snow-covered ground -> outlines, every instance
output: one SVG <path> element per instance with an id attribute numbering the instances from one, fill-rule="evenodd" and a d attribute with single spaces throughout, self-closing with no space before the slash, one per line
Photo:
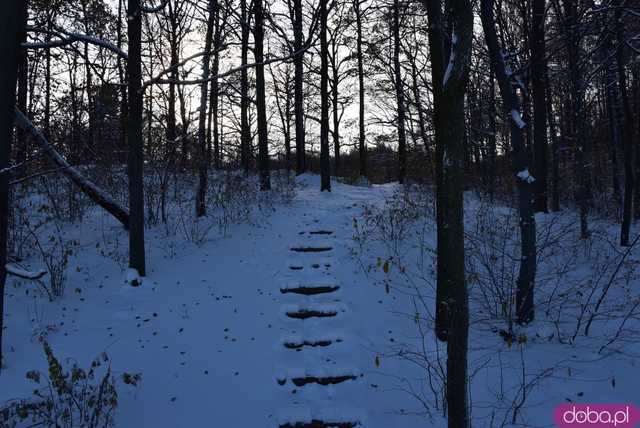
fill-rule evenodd
<path id="1" fill-rule="evenodd" d="M 442 362 L 447 348 L 437 344 L 429 327 L 430 302 L 416 303 L 416 287 L 424 287 L 421 296 L 431 300 L 433 253 L 420 255 L 422 277 L 412 268 L 396 274 L 399 265 L 382 242 L 354 240 L 363 226 L 363 212 L 379 207 L 398 189 L 396 185 L 357 187 L 333 182 L 332 193 L 319 193 L 319 177 L 306 175 L 299 178 L 300 188 L 291 205 L 276 205 L 273 212 L 250 223 L 230 226 L 225 236 L 208 239 L 201 243 L 168 243 L 159 226 L 148 230 L 148 273 L 139 288 L 126 285 L 126 271 L 111 259 L 127 244 L 121 228 L 99 213 L 65 233 L 77 240 L 79 251 L 70 259 L 65 296 L 52 302 L 34 292 L 34 284 L 11 279 L 6 293 L 5 367 L 0 376 L 0 402 L 29 396 L 33 388 L 24 373 L 35 369 L 46 372 L 47 363 L 38 338 L 46 337 L 57 356 L 88 366 L 94 357 L 106 351 L 114 373 L 141 373 L 142 379 L 137 388 L 119 385 L 119 403 L 116 420 L 118 427 L 275 427 L 304 421 L 357 422 L 365 428 L 447 426 L 442 414 L 438 361 Z M 473 302 L 476 295 L 472 288 L 472 327 L 470 345 L 471 395 L 473 426 L 511 426 L 513 411 L 522 398 L 518 386 L 525 384 L 526 398 L 515 419 L 518 426 L 552 426 L 553 407 L 568 400 L 594 402 L 639 402 L 638 342 L 617 346 L 634 335 L 625 335 L 611 347 L 616 353 L 598 354 L 598 339 L 560 343 L 553 324 L 542 320 L 522 333 L 528 341 L 509 346 L 495 330 L 502 327 Z M 411 260 L 422 247 L 414 245 L 416 237 L 432 246 L 436 228 L 429 219 L 393 252 Z M 629 300 L 638 299 L 640 284 L 631 282 Z M 637 316 L 633 312 L 628 325 L 638 326 Z"/>

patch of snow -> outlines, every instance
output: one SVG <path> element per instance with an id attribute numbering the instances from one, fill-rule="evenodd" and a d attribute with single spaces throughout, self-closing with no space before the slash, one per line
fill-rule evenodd
<path id="1" fill-rule="evenodd" d="M 42 269 L 35 271 L 29 271 L 21 268 L 12 264 L 6 264 L 5 268 L 6 268 L 7 273 L 25 279 L 35 280 L 40 278 L 47 274 L 48 272 Z"/>
<path id="2" fill-rule="evenodd" d="M 521 180 L 528 183 L 532 183 L 535 182 L 535 178 L 531 175 L 528 169 L 525 169 L 517 173 L 517 177 Z"/>
<path id="3" fill-rule="evenodd" d="M 141 285 L 142 284 L 142 280 L 137 270 L 132 268 L 128 268 L 126 271 L 125 276 L 125 283 L 131 286 L 132 286 L 136 287 Z"/>

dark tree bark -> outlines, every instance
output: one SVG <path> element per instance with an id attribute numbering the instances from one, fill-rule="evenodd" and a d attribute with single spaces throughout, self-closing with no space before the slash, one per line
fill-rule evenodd
<path id="1" fill-rule="evenodd" d="M 268 139 L 268 128 L 266 110 L 266 95 L 265 88 L 263 44 L 264 43 L 263 8 L 263 0 L 254 0 L 255 16 L 255 22 L 254 35 L 255 43 L 254 52 L 256 64 L 256 104 L 258 135 L 259 161 L 260 183 L 260 189 L 264 191 L 271 190 Z"/>
<path id="2" fill-rule="evenodd" d="M 634 102 L 635 118 L 640 118 L 640 69 L 637 63 L 632 68 L 632 95 Z M 635 171 L 634 178 L 640 176 L 640 123 L 637 122 L 635 144 L 635 160 L 634 165 Z M 634 211 L 633 216 L 635 220 L 640 220 L 640 187 L 636 181 L 634 188 Z"/>
<path id="3" fill-rule="evenodd" d="M 206 195 L 207 191 L 208 161 L 207 135 L 206 130 L 207 104 L 208 80 L 210 73 L 211 51 L 213 40 L 213 32 L 215 23 L 216 11 L 218 7 L 216 0 L 209 0 L 208 5 L 208 14 L 205 41 L 204 52 L 202 63 L 202 81 L 200 91 L 200 100 L 198 130 L 199 164 L 199 178 L 196 199 L 196 216 L 201 217 L 206 214 Z"/>
<path id="4" fill-rule="evenodd" d="M 20 110 L 26 114 L 28 110 L 28 105 L 27 107 L 29 88 L 28 80 L 29 66 L 28 57 L 26 49 L 20 49 L 19 55 L 18 72 L 18 82 L 17 105 Z M 26 162 L 28 150 L 27 133 L 22 129 L 18 127 L 16 130 L 16 165 L 22 165 Z M 22 28 L 20 42 L 23 43 L 27 40 L 27 35 L 26 28 Z M 24 171 L 24 166 L 17 169 L 16 174 L 21 175 Z M 27 6 L 25 7 L 28 15 L 28 8 L 29 0 L 23 1 Z"/>
<path id="5" fill-rule="evenodd" d="M 359 137 L 358 141 L 359 155 L 359 173 L 360 177 L 367 177 L 367 154 L 365 130 L 365 97 L 364 74 L 362 40 L 362 21 L 361 0 L 352 0 L 356 21 L 356 30 L 357 36 L 356 40 L 357 58 L 358 80 L 359 112 L 358 122 L 359 126 Z"/>
<path id="6" fill-rule="evenodd" d="M 547 114 L 552 143 L 552 157 L 551 196 L 551 209 L 554 213 L 560 211 L 560 188 L 559 160 L 560 152 L 558 134 L 556 130 L 556 123 L 553 109 L 552 94 L 549 85 L 549 79 L 547 74 L 546 78 L 547 84 Z"/>
<path id="7" fill-rule="evenodd" d="M 119 163 L 123 161 L 123 154 L 126 150 L 128 146 L 126 134 L 127 125 L 128 121 L 127 117 L 128 103 L 127 86 L 125 80 L 125 73 L 126 73 L 122 58 L 118 57 L 117 62 L 119 81 L 121 83 L 120 88 L 120 135 L 119 148 L 120 152 L 118 158 Z M 118 0 L 118 19 L 116 24 L 117 38 L 117 47 L 121 50 L 123 42 L 123 35 L 122 24 L 123 20 L 122 16 L 124 12 L 124 4 L 125 0 Z M 165 211 L 165 197 L 166 191 L 165 186 L 162 187 L 161 194 L 162 203 L 163 221 L 167 221 L 164 215 Z"/>
<path id="8" fill-rule="evenodd" d="M 51 49 L 47 49 L 45 52 L 45 89 L 44 112 L 44 135 L 47 140 L 51 141 L 51 65 Z M 51 31 L 52 11 L 47 9 L 47 30 Z M 47 43 L 51 41 L 51 36 L 48 32 L 44 39 Z"/>
<path id="9" fill-rule="evenodd" d="M 589 237 L 588 217 L 592 198 L 591 179 L 591 146 L 587 130 L 587 124 L 585 116 L 585 85 L 580 62 L 581 54 L 581 30 L 578 18 L 578 8 L 581 4 L 572 0 L 563 0 L 566 18 L 564 25 L 564 31 L 567 37 L 569 71 L 570 75 L 572 119 L 571 123 L 573 130 L 572 135 L 576 139 L 575 166 L 577 181 L 576 200 L 580 213 L 580 238 L 585 239 Z"/>
<path id="10" fill-rule="evenodd" d="M 219 128 L 219 79 L 215 78 L 211 83 L 210 106 L 210 116 L 213 139 L 214 165 L 216 169 L 221 168 L 221 154 Z M 222 27 L 224 23 L 220 23 L 220 8 L 216 6 L 215 15 L 215 25 L 214 46 L 215 50 L 212 68 L 213 75 L 218 76 L 220 65 L 220 51 L 222 43 Z M 207 134 L 211 137 L 211 131 Z"/>
<path id="11" fill-rule="evenodd" d="M 422 97 L 420 89 L 419 76 L 416 61 L 416 55 L 411 56 L 408 52 L 409 59 L 411 64 L 412 90 L 418 115 L 418 122 L 420 137 L 421 137 L 426 155 L 426 161 L 430 166 L 432 157 L 430 151 L 425 114 L 422 104 Z M 415 139 L 415 133 L 411 132 L 414 136 Z"/>
<path id="12" fill-rule="evenodd" d="M 171 168 L 175 168 L 175 156 L 177 149 L 176 103 L 176 85 L 174 82 L 178 81 L 178 64 L 179 60 L 178 53 L 178 25 L 176 13 L 172 8 L 171 1 L 168 5 L 170 11 L 169 16 L 171 29 L 169 45 L 170 45 L 170 64 L 171 70 L 170 77 L 171 83 L 169 84 L 168 103 L 167 132 L 167 138 L 170 160 L 169 164 Z"/>
<path id="13" fill-rule="evenodd" d="M 327 30 L 327 17 L 328 13 L 327 0 L 320 0 L 320 38 L 321 50 L 320 54 L 321 60 L 321 67 L 320 71 L 321 79 L 320 85 L 321 107 L 321 131 L 320 135 L 321 153 L 320 157 L 321 169 L 321 191 L 331 191 L 330 172 L 329 137 L 329 105 L 328 82 L 328 53 Z"/>
<path id="14" fill-rule="evenodd" d="M 463 208 L 463 191 L 465 148 L 465 96 L 470 66 L 473 29 L 473 15 L 471 3 L 467 0 L 453 0 L 448 3 L 451 11 L 452 26 L 451 55 L 445 73 L 444 60 L 444 37 L 441 1 L 423 0 L 426 5 L 429 19 L 429 44 L 431 52 L 432 76 L 434 95 L 436 145 L 440 162 L 440 177 L 437 181 L 438 270 L 436 334 L 439 340 L 447 340 L 447 399 L 448 427 L 453 428 L 469 427 L 467 395 L 467 362 L 469 317 L 468 298 L 465 277 Z"/>
<path id="15" fill-rule="evenodd" d="M 250 14 L 248 9 L 246 0 L 240 0 L 241 16 L 241 66 L 243 67 L 241 71 L 240 96 L 241 124 L 241 164 L 246 174 L 248 174 L 250 166 L 250 157 L 251 131 L 248 117 L 249 111 L 249 92 L 248 71 L 246 67 L 248 59 L 249 41 L 250 30 L 249 23 L 249 18 Z"/>
<path id="16" fill-rule="evenodd" d="M 4 62 L 0 70 L 0 119 L 0 171 L 10 167 L 11 163 L 10 159 L 11 153 L 12 131 L 14 120 L 14 109 L 17 73 L 20 50 L 19 45 L 23 35 L 26 16 L 26 2 L 19 0 L 5 0 L 0 7 L 0 56 Z M 4 308 L 4 291 L 7 274 L 8 224 L 10 210 L 9 191 L 10 174 L 1 172 L 0 177 L 0 372 L 2 368 L 3 356 L 2 347 Z"/>
<path id="17" fill-rule="evenodd" d="M 305 138 L 304 113 L 303 69 L 304 59 L 304 52 L 302 51 L 303 43 L 303 29 L 302 0 L 293 0 L 294 38 L 294 48 L 297 54 L 294 58 L 294 99 L 296 142 L 296 170 L 298 174 L 306 173 Z"/>
<path id="18" fill-rule="evenodd" d="M 532 13 L 531 58 L 531 70 L 533 109 L 534 154 L 535 166 L 533 171 L 536 178 L 535 185 L 535 209 L 539 212 L 548 212 L 547 203 L 548 198 L 547 191 L 547 157 L 548 149 L 546 115 L 547 117 L 545 78 L 547 65 L 546 60 L 545 27 L 544 28 L 546 0 L 532 0 Z"/>
<path id="19" fill-rule="evenodd" d="M 621 236 L 620 240 L 621 246 L 629 246 L 629 236 L 632 217 L 632 212 L 634 181 L 633 164 L 634 155 L 633 146 L 633 134 L 634 130 L 633 119 L 633 114 L 628 95 L 624 54 L 625 56 L 625 32 L 621 9 L 625 1 L 618 0 L 617 8 L 615 12 L 617 48 L 616 51 L 616 59 L 618 71 L 618 81 L 620 92 L 622 98 L 623 114 L 622 139 L 624 147 L 624 174 L 625 180 L 623 206 L 623 217 L 621 227 Z"/>
<path id="20" fill-rule="evenodd" d="M 337 49 L 335 49 L 331 56 L 332 67 L 332 91 L 331 89 L 332 97 L 332 108 L 333 130 L 332 134 L 334 149 L 334 176 L 339 176 L 341 169 L 340 144 L 339 121 L 340 123 L 339 114 L 339 70 L 337 64 Z"/>
<path id="21" fill-rule="evenodd" d="M 519 205 L 521 244 L 521 253 L 516 298 L 516 316 L 518 324 L 525 324 L 534 320 L 534 288 L 536 269 L 536 241 L 535 220 L 533 207 L 532 190 L 534 179 L 529 175 L 528 154 L 523 141 L 523 129 L 526 125 L 520 118 L 520 108 L 517 96 L 508 74 L 502 51 L 498 39 L 493 13 L 493 0 L 481 0 L 481 17 L 485 38 L 496 75 L 502 98 L 505 114 L 510 120 L 513 168 L 517 178 Z"/>
<path id="22" fill-rule="evenodd" d="M 89 124 L 88 131 L 88 145 L 91 150 L 95 149 L 95 117 L 96 113 L 95 108 L 93 92 L 93 78 L 91 70 L 91 64 L 89 60 L 89 42 L 84 42 L 84 52 L 85 70 L 86 84 L 87 104 Z M 83 23 L 85 34 L 91 34 L 91 31 L 89 23 L 89 11 L 87 8 L 87 2 L 85 0 L 81 2 L 83 14 Z"/>
<path id="23" fill-rule="evenodd" d="M 495 82 L 495 73 L 493 69 L 493 65 L 490 65 L 489 88 L 489 130 L 490 134 L 488 138 L 488 192 L 491 203 L 494 201 L 495 190 L 496 186 L 496 170 L 497 148 L 496 136 L 497 132 L 496 123 Z"/>
<path id="24" fill-rule="evenodd" d="M 129 148 L 128 155 L 129 201 L 130 220 L 129 225 L 129 267 L 136 270 L 140 276 L 146 276 L 144 230 L 144 193 L 143 172 L 143 137 L 142 133 L 143 115 L 143 95 L 141 83 L 141 24 L 142 18 L 141 13 L 140 0 L 128 0 L 128 53 L 127 70 L 129 103 L 128 108 L 128 124 L 127 128 Z"/>
<path id="25" fill-rule="evenodd" d="M 399 0 L 394 0 L 393 7 L 393 21 L 392 28 L 394 43 L 393 62 L 394 60 L 394 82 L 397 107 L 397 121 L 398 143 L 398 154 L 399 158 L 398 169 L 398 180 L 400 184 L 404 183 L 406 176 L 406 161 L 407 163 L 406 146 L 405 117 L 406 116 L 404 98 L 404 93 L 400 60 L 400 4 Z"/>

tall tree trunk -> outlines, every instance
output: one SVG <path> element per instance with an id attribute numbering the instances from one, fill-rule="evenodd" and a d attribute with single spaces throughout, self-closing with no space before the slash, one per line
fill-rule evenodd
<path id="1" fill-rule="evenodd" d="M 178 59 L 177 25 L 176 18 L 172 10 L 170 13 L 171 28 L 170 41 L 170 81 L 168 95 L 167 140 L 168 148 L 167 152 L 170 156 L 169 161 L 169 167 L 175 170 L 175 166 L 177 147 L 177 136 L 176 113 L 176 85 L 174 82 L 178 80 L 178 67 L 179 57 Z M 168 6 L 171 7 L 171 2 Z"/>
<path id="2" fill-rule="evenodd" d="M 143 95 L 141 83 L 141 24 L 142 18 L 141 13 L 140 0 L 128 0 L 128 41 L 129 45 L 127 66 L 128 92 L 129 103 L 128 108 L 128 138 L 129 146 L 128 163 L 130 227 L 129 234 L 129 267 L 136 270 L 140 276 L 146 276 L 145 257 L 144 226 L 144 208 L 143 157 L 142 118 L 143 106 Z"/>
<path id="3" fill-rule="evenodd" d="M 607 28 L 603 35 L 601 54 L 604 65 L 604 82 L 605 101 L 611 140 L 608 148 L 609 152 L 613 195 L 615 201 L 622 207 L 621 180 L 618 158 L 619 158 L 619 151 L 622 146 L 621 139 L 621 129 L 622 125 L 620 119 L 622 115 L 622 110 L 620 104 L 620 97 L 616 67 L 617 62 L 610 57 L 613 48 L 611 32 L 615 32 L 613 28 Z M 607 25 L 609 16 L 605 12 L 601 25 Z"/>
<path id="4" fill-rule="evenodd" d="M 213 121 L 212 125 L 213 139 L 214 165 L 216 169 L 221 168 L 221 161 L 219 127 L 219 81 L 216 77 L 211 83 L 210 107 L 211 117 Z M 215 25 L 214 48 L 215 49 L 213 61 L 213 75 L 217 76 L 219 72 L 220 56 L 220 52 L 222 40 L 222 25 L 220 21 L 220 8 L 216 6 L 215 17 Z M 212 133 L 208 133 L 209 137 Z"/>
<path id="5" fill-rule="evenodd" d="M 547 112 L 545 88 L 546 81 L 545 77 L 547 65 L 546 60 L 545 31 L 544 27 L 546 0 L 532 0 L 532 26 L 531 49 L 532 64 L 531 69 L 533 108 L 534 156 L 535 164 L 534 173 L 536 177 L 535 186 L 535 209 L 539 212 L 548 212 L 547 201 L 547 154 L 548 150 L 547 137 L 547 127 L 546 120 Z"/>
<path id="6" fill-rule="evenodd" d="M 489 88 L 489 126 L 490 134 L 488 137 L 488 164 L 489 168 L 488 175 L 488 192 L 491 203 L 494 201 L 495 190 L 496 186 L 496 169 L 497 149 L 497 145 L 496 141 L 497 137 L 496 119 L 495 86 L 495 73 L 492 65 L 490 65 Z"/>
<path id="7" fill-rule="evenodd" d="M 547 84 L 547 111 L 549 127 L 552 143 L 552 166 L 551 187 L 551 210 L 554 212 L 560 212 L 560 182 L 559 165 L 560 147 L 553 108 L 553 99 L 551 90 L 549 86 L 549 80 L 548 75 L 545 76 Z"/>
<path id="8" fill-rule="evenodd" d="M 471 4 L 468 0 L 453 0 L 449 1 L 452 23 L 452 39 L 450 61 L 445 75 L 444 60 L 444 36 L 441 1 L 423 0 L 426 5 L 429 19 L 429 44 L 431 52 L 432 78 L 434 97 L 435 135 L 440 161 L 441 175 L 437 182 L 438 270 L 436 335 L 438 339 L 447 341 L 447 385 L 446 389 L 448 424 L 450 428 L 469 427 L 467 396 L 467 366 L 469 314 L 467 290 L 465 280 L 463 202 L 464 161 L 465 155 L 465 95 L 470 68 L 473 27 L 473 14 Z"/>
<path id="9" fill-rule="evenodd" d="M 449 290 L 447 282 L 447 271 L 456 269 L 446 267 L 450 262 L 446 246 L 449 230 L 443 222 L 445 215 L 445 206 L 443 198 L 446 194 L 444 190 L 442 163 L 446 129 L 444 125 L 443 89 L 444 67 L 444 26 L 441 1 L 423 0 L 427 9 L 429 24 L 428 38 L 431 57 L 432 80 L 434 104 L 433 117 L 435 132 L 436 160 L 436 196 L 437 248 L 437 263 L 436 312 L 435 329 L 436 337 L 441 341 L 446 341 L 449 333 L 447 300 L 447 294 Z"/>
<path id="10" fill-rule="evenodd" d="M 44 117 L 44 135 L 47 140 L 51 141 L 51 65 L 51 49 L 46 49 L 45 54 L 45 84 Z M 52 31 L 51 25 L 52 18 L 51 16 L 52 12 L 48 9 L 47 14 L 47 31 Z M 51 40 L 51 36 L 48 32 L 45 37 L 45 42 L 49 43 Z"/>
<path id="11" fill-rule="evenodd" d="M 95 142 L 95 116 L 96 114 L 93 95 L 93 86 L 91 69 L 91 65 L 89 61 L 89 42 L 84 43 L 85 70 L 86 82 L 87 104 L 89 122 L 88 133 L 88 145 L 90 149 L 96 149 Z M 86 34 L 91 34 L 91 30 L 89 26 L 89 12 L 87 9 L 86 1 L 82 1 L 83 19 L 84 30 Z"/>
<path id="12" fill-rule="evenodd" d="M 412 89 L 418 115 L 418 121 L 420 136 L 422 140 L 426 157 L 426 162 L 431 166 L 431 155 L 429 145 L 429 141 L 426 128 L 426 122 L 425 113 L 422 104 L 422 98 L 420 90 L 419 78 L 415 55 L 410 58 L 411 63 L 412 85 Z M 427 172 L 432 173 L 430 167 Z"/>
<path id="13" fill-rule="evenodd" d="M 126 79 L 125 75 L 126 73 L 122 58 L 118 57 L 117 63 L 118 67 L 118 79 L 120 83 L 120 134 L 118 162 L 123 162 L 125 152 L 128 146 L 126 132 L 128 120 L 127 118 L 128 102 L 127 86 L 125 81 Z M 122 16 L 124 12 L 124 0 L 118 0 L 117 40 L 117 45 L 120 50 L 123 44 L 122 23 Z M 164 203 L 163 205 L 163 214 L 164 212 Z"/>
<path id="14" fill-rule="evenodd" d="M 242 25 L 241 32 L 241 66 L 243 66 L 241 73 L 240 93 L 241 125 L 241 164 L 246 174 L 249 173 L 250 159 L 251 131 L 248 117 L 249 111 L 249 91 L 248 72 L 246 67 L 248 59 L 249 41 L 250 30 L 249 23 L 249 18 L 250 14 L 248 10 L 246 0 L 240 0 L 241 16 Z"/>
<path id="15" fill-rule="evenodd" d="M 206 213 L 206 198 L 207 188 L 208 162 L 208 155 L 206 125 L 207 109 L 208 79 L 210 74 L 211 51 L 213 40 L 213 33 L 215 21 L 216 11 L 218 7 L 216 0 L 209 0 L 208 5 L 208 14 L 202 68 L 202 82 L 200 86 L 200 100 L 198 129 L 199 165 L 199 177 L 196 200 L 196 217 L 203 217 Z"/>
<path id="16" fill-rule="evenodd" d="M 571 107 L 573 115 L 572 119 L 573 135 L 576 141 L 575 154 L 575 167 L 577 182 L 576 200 L 580 213 L 580 238 L 585 239 L 589 237 L 588 217 L 591 201 L 591 147 L 588 134 L 586 130 L 587 124 L 585 116 L 585 87 L 580 62 L 581 36 L 577 10 L 579 3 L 572 0 L 564 0 L 564 4 L 566 19 L 564 31 L 567 35 L 568 43 L 568 56 L 572 103 Z"/>
<path id="17" fill-rule="evenodd" d="M 341 169 L 340 146 L 339 119 L 339 71 L 336 63 L 337 59 L 337 52 L 333 52 L 332 59 L 332 105 L 333 127 L 333 133 L 332 133 L 334 149 L 334 162 L 335 168 L 334 173 L 336 177 L 339 176 Z"/>
<path id="18" fill-rule="evenodd" d="M 393 25 L 394 53 L 394 81 L 397 105 L 397 121 L 398 143 L 398 154 L 399 158 L 398 169 L 398 180 L 400 184 L 404 183 L 406 176 L 406 165 L 407 161 L 406 148 L 405 116 L 404 93 L 401 71 L 400 56 L 400 4 L 399 0 L 394 0 L 393 7 Z"/>
<path id="19" fill-rule="evenodd" d="M 0 69 L 0 117 L 0 171 L 11 166 L 10 158 L 11 154 L 12 131 L 14 122 L 14 109 L 17 73 L 20 52 L 19 43 L 23 37 L 26 18 L 26 3 L 22 0 L 5 0 L 0 7 L 0 56 L 3 60 L 3 65 Z M 4 308 L 4 294 L 7 271 L 6 267 L 8 260 L 8 223 L 10 211 L 9 188 L 10 174 L 4 172 L 0 177 L 0 372 L 2 368 L 3 356 L 2 347 Z"/>
<path id="20" fill-rule="evenodd" d="M 502 98 L 505 114 L 509 119 L 511 131 L 511 141 L 513 153 L 513 168 L 517 178 L 517 186 L 519 198 L 519 205 L 521 244 L 521 253 L 516 298 L 516 316 L 518 324 L 525 324 L 534 320 L 534 288 L 536 269 L 536 236 L 532 194 L 533 177 L 529 174 L 528 155 L 526 148 L 523 142 L 523 129 L 526 125 L 520 117 L 518 98 L 508 76 L 503 54 L 498 41 L 493 13 L 493 0 L 481 0 L 481 18 L 486 41 L 490 54 Z"/>
<path id="21" fill-rule="evenodd" d="M 634 102 L 635 117 L 640 118 L 640 70 L 638 64 L 634 64 L 632 68 L 632 94 Z M 635 171 L 634 175 L 636 178 L 640 176 L 640 123 L 637 123 L 638 127 L 636 128 L 635 147 L 636 152 L 634 165 Z M 636 182 L 634 188 L 634 219 L 640 220 L 640 185 Z"/>
<path id="22" fill-rule="evenodd" d="M 271 190 L 268 139 L 268 129 L 266 109 L 266 95 L 265 86 L 263 45 L 264 41 L 263 13 L 263 0 L 254 0 L 255 16 L 255 24 L 254 35 L 255 43 L 254 52 L 256 64 L 256 104 L 259 150 L 260 189 L 264 191 Z"/>
<path id="23" fill-rule="evenodd" d="M 29 87 L 28 80 L 29 67 L 27 49 L 20 49 L 19 53 L 18 74 L 18 82 L 17 105 L 20 110 L 26 113 L 29 110 L 27 109 Z M 27 159 L 27 154 L 29 150 L 28 145 L 26 132 L 20 128 L 16 128 L 16 142 L 17 146 L 16 157 L 16 165 L 24 165 Z M 27 42 L 27 33 L 25 28 L 21 27 L 21 34 L 20 43 Z M 21 166 L 16 172 L 19 176 L 25 173 L 25 167 Z M 29 1 L 25 0 L 25 7 L 28 15 L 28 5 Z"/>
<path id="24" fill-rule="evenodd" d="M 327 17 L 328 13 L 327 6 L 328 0 L 320 0 L 320 38 L 321 50 L 320 54 L 321 60 L 321 67 L 320 71 L 321 79 L 320 85 L 321 107 L 321 131 L 320 136 L 321 152 L 320 156 L 321 178 L 321 191 L 331 191 L 330 172 L 329 137 L 329 110 L 328 77 L 328 53 L 327 30 Z"/>
<path id="25" fill-rule="evenodd" d="M 624 147 L 624 167 L 625 177 L 623 211 L 623 216 L 621 228 L 621 246 L 629 246 L 629 236 L 632 217 L 633 191 L 634 185 L 633 162 L 634 157 L 633 146 L 633 136 L 634 130 L 633 119 L 633 115 L 628 95 L 624 55 L 625 51 L 624 23 L 621 9 L 624 5 L 624 0 L 618 0 L 617 8 L 615 12 L 616 32 L 617 44 L 616 57 L 618 72 L 618 82 L 622 99 L 623 111 L 623 116 L 622 139 Z"/>
<path id="26" fill-rule="evenodd" d="M 304 59 L 304 52 L 302 51 L 303 43 L 303 29 L 302 0 L 294 0 L 294 30 L 294 49 L 297 53 L 294 59 L 294 100 L 296 139 L 296 170 L 298 174 L 306 173 L 305 138 L 304 113 L 303 71 Z"/>
<path id="27" fill-rule="evenodd" d="M 357 42 L 357 52 L 358 84 L 359 106 L 359 115 L 358 119 L 359 127 L 359 138 L 358 142 L 359 154 L 359 171 L 360 177 L 367 177 L 367 155 L 365 129 L 365 97 L 364 74 L 363 60 L 362 41 L 362 31 L 361 0 L 353 0 L 353 6 L 356 20 Z"/>

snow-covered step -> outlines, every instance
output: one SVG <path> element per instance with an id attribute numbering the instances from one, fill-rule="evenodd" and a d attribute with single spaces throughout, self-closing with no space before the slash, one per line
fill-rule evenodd
<path id="1" fill-rule="evenodd" d="M 317 419 L 313 419 L 308 421 L 287 422 L 279 425 L 279 428 L 353 428 L 361 426 L 359 421 L 340 421 L 336 420 L 326 421 Z"/>
<path id="2" fill-rule="evenodd" d="M 291 334 L 283 337 L 281 340 L 283 346 L 288 349 L 299 350 L 308 347 L 314 348 L 321 347 L 326 347 L 344 342 L 345 338 L 341 335 L 337 334 L 329 334 L 307 335 L 303 336 L 298 334 Z"/>
<path id="3" fill-rule="evenodd" d="M 323 245 L 291 245 L 289 249 L 294 252 L 301 253 L 321 253 L 328 252 L 333 250 L 333 246 Z"/>
<path id="4" fill-rule="evenodd" d="M 306 296 L 319 294 L 332 293 L 338 291 L 341 287 L 339 285 L 331 283 L 321 283 L 307 284 L 303 285 L 298 283 L 298 284 L 293 283 L 284 286 L 280 288 L 281 293 L 284 294 L 291 293 L 295 294 L 308 295 Z"/>
<path id="5" fill-rule="evenodd" d="M 321 318 L 334 317 L 339 314 L 347 312 L 347 307 L 343 304 L 339 302 L 327 302 L 325 303 L 291 304 L 283 305 L 283 311 L 287 318 L 301 319 L 304 320 L 310 318 Z"/>
<path id="6" fill-rule="evenodd" d="M 364 427 L 363 423 L 365 416 L 363 412 L 344 405 L 338 405 L 334 402 L 325 402 L 323 407 L 317 408 L 317 404 L 312 407 L 308 405 L 299 405 L 279 410 L 277 416 L 278 428 L 343 428 Z"/>
<path id="7" fill-rule="evenodd" d="M 325 386 L 341 384 L 345 382 L 354 381 L 363 376 L 361 372 L 352 368 L 342 368 L 334 366 L 324 368 L 318 367 L 303 369 L 299 368 L 295 369 L 287 369 L 283 371 L 276 376 L 276 380 L 279 385 L 284 385 L 289 381 L 299 388 L 310 384 L 315 384 Z"/>
<path id="8" fill-rule="evenodd" d="M 286 264 L 289 270 L 294 270 L 298 271 L 303 270 L 307 270 L 311 272 L 318 271 L 327 270 L 337 265 L 337 261 L 330 257 L 320 257 L 322 258 L 306 259 L 304 260 L 296 258 L 286 260 Z"/>
<path id="9" fill-rule="evenodd" d="M 334 231 L 330 230 L 322 229 L 318 229 L 316 230 L 312 230 L 299 232 L 299 235 L 322 236 L 330 236 L 334 234 Z"/>

